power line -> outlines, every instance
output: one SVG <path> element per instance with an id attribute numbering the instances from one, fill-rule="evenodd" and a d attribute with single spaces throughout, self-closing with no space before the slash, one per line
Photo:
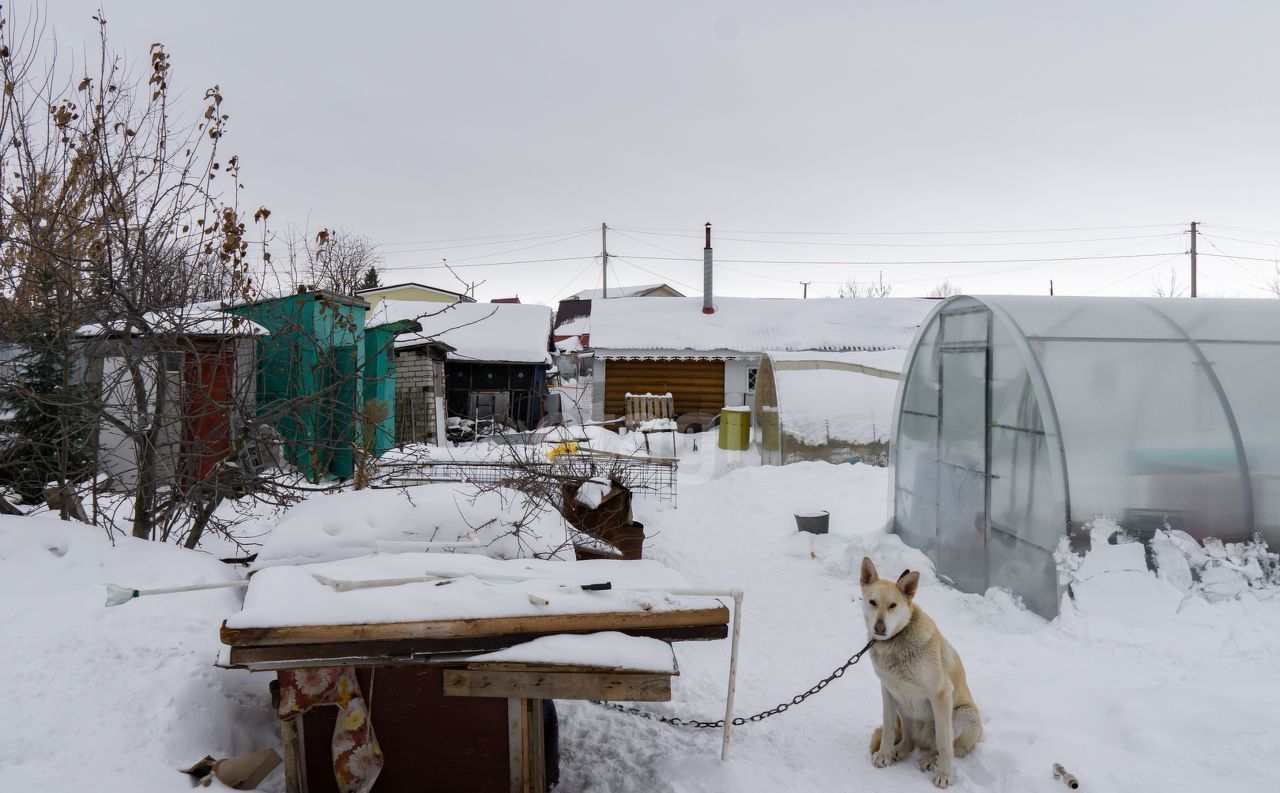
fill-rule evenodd
<path id="1" fill-rule="evenodd" d="M 1200 256 L 1208 256 L 1222 258 L 1228 258 L 1246 261 L 1256 261 L 1274 264 L 1280 263 L 1280 257 L 1271 257 L 1235 256 L 1231 256 L 1224 253 L 1214 254 L 1201 252 Z"/>
<path id="2" fill-rule="evenodd" d="M 592 227 L 578 227 L 568 229 L 522 232 L 498 235 L 489 235 L 473 237 L 464 237 L 392 242 L 381 242 L 375 243 L 380 247 L 408 245 L 436 245 L 446 243 L 474 242 L 474 246 L 518 242 L 540 238 L 590 231 Z M 471 247 L 466 245 L 460 245 L 454 247 Z"/>
<path id="3" fill-rule="evenodd" d="M 1201 223 L 1200 226 L 1208 226 L 1212 228 L 1218 228 L 1247 233 L 1251 233 L 1276 237 L 1280 237 L 1280 231 L 1261 229 L 1246 227 L 1212 223 Z"/>
<path id="4" fill-rule="evenodd" d="M 1165 223 L 1163 224 L 1144 224 L 1109 226 L 984 230 L 967 229 L 950 231 L 879 231 L 875 232 L 841 231 L 750 230 L 728 229 L 722 233 L 739 234 L 830 236 L 895 236 L 964 235 L 1071 232 L 1078 231 L 1103 231 L 1182 227 L 1182 223 Z M 684 228 L 631 226 L 626 228 L 637 231 L 641 230 L 673 232 L 688 231 Z"/>
<path id="5" fill-rule="evenodd" d="M 1074 256 L 1030 258 L 994 259 L 902 260 L 791 260 L 769 259 L 718 259 L 717 263 L 723 262 L 737 264 L 769 264 L 825 266 L 879 266 L 902 265 L 910 266 L 939 265 L 974 264 L 1046 263 L 1101 260 L 1141 258 L 1175 255 L 1184 255 L 1186 251 L 1172 253 L 1166 252 L 1154 253 Z M 699 261 L 692 257 L 665 257 L 640 255 L 629 257 L 643 260 Z"/>
<path id="6" fill-rule="evenodd" d="M 619 256 L 612 253 L 610 258 L 621 261 L 636 269 L 654 276 L 664 279 L 664 282 L 678 285 L 695 292 L 701 292 L 701 287 L 688 284 L 680 281 L 637 264 L 624 257 Z"/>
<path id="7" fill-rule="evenodd" d="M 588 269 L 594 267 L 594 257 L 592 257 L 593 261 L 590 262 L 580 270 L 577 274 L 562 286 L 560 290 L 553 294 L 551 302 L 558 302 L 560 295 L 564 294 L 575 282 L 577 282 Z"/>
<path id="8" fill-rule="evenodd" d="M 1211 238 L 1201 235 L 1214 249 L 1230 260 L 1233 264 L 1247 275 L 1255 288 L 1260 288 L 1265 289 L 1266 287 L 1260 286 L 1256 280 L 1256 274 L 1251 271 L 1234 257 L 1228 254 L 1219 247 Z"/>
<path id="9" fill-rule="evenodd" d="M 925 243 L 911 242 L 855 242 L 757 239 L 728 237 L 717 235 L 717 241 L 732 241 L 766 245 L 791 245 L 829 247 L 911 248 L 922 247 L 948 248 L 1080 244 L 1109 241 L 1132 240 L 1154 240 L 1166 238 L 1171 235 L 1152 234 L 1056 240 L 967 242 L 944 243 L 934 242 Z M 674 233 L 645 231 L 630 229 L 636 233 L 659 236 L 699 239 L 698 235 Z"/>
<path id="10" fill-rule="evenodd" d="M 1248 295 L 1236 288 L 1208 275 L 1202 272 L 1198 276 L 1210 281 L 1230 290 L 1241 297 L 1248 297 Z"/>
<path id="11" fill-rule="evenodd" d="M 1137 271 L 1105 285 L 1097 288 L 1086 293 L 1091 295 L 1109 288 L 1156 269 L 1185 254 L 1177 253 L 1167 257 L 1161 261 Z"/>
<path id="12" fill-rule="evenodd" d="M 559 236 L 553 239 L 517 248 L 483 254 L 478 254 L 453 260 L 461 262 L 490 257 L 499 256 L 571 241 L 581 238 L 594 232 L 588 231 L 566 236 Z M 414 251 L 399 251 L 393 253 L 409 253 Z"/>
<path id="13" fill-rule="evenodd" d="M 432 265 L 422 264 L 387 266 L 379 266 L 379 272 L 386 270 L 432 270 L 436 269 L 484 267 L 548 263 L 571 261 L 593 260 L 599 257 L 591 256 L 574 256 L 566 257 L 496 262 L 489 262 L 465 264 L 456 264 L 452 263 Z"/>

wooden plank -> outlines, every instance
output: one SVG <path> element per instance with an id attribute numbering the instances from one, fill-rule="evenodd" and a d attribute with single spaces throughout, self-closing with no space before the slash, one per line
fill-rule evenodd
<path id="1" fill-rule="evenodd" d="M 715 608 L 666 611 L 609 612 L 594 614 L 578 614 L 345 625 L 288 626 L 260 628 L 228 628 L 224 620 L 220 633 L 222 643 L 233 646 L 308 644 L 338 642 L 347 643 L 403 639 L 439 639 L 480 636 L 537 635 L 677 627 L 690 627 L 728 624 L 728 609 L 722 605 Z"/>
<path id="2" fill-rule="evenodd" d="M 544 793 L 546 789 L 545 752 L 543 699 L 526 699 L 525 703 L 526 711 L 526 730 L 527 742 L 526 746 L 529 774 L 526 783 L 530 793 Z"/>
<path id="3" fill-rule="evenodd" d="M 547 634 L 515 634 L 489 637 L 464 637 L 449 639 L 417 639 L 277 645 L 231 646 L 229 662 L 233 667 L 294 661 L 304 662 L 339 659 L 346 665 L 364 666 L 403 663 L 422 663 L 413 659 L 414 655 L 481 652 L 507 648 Z M 670 641 L 718 640 L 728 636 L 728 624 L 714 625 L 646 629 L 635 628 L 622 631 L 630 635 L 645 636 Z"/>
<path id="4" fill-rule="evenodd" d="M 669 674 L 673 676 L 679 676 L 679 672 L 676 668 L 669 671 L 656 672 L 652 670 L 646 670 L 619 668 L 606 670 L 598 666 L 589 666 L 570 664 L 532 664 L 497 662 L 467 662 L 465 668 L 469 670 L 494 671 L 541 672 L 556 673 L 591 673 L 605 671 L 627 674 Z"/>
<path id="5" fill-rule="evenodd" d="M 510 790 L 514 793 L 525 793 L 524 748 L 524 710 L 522 701 L 518 699 L 508 699 L 508 736 L 510 775 Z"/>
<path id="6" fill-rule="evenodd" d="M 444 692 L 446 696 L 471 697 L 518 697 L 522 698 L 642 701 L 669 701 L 671 697 L 670 675 L 646 673 L 611 673 L 519 672 L 462 669 L 446 669 L 444 673 Z"/>

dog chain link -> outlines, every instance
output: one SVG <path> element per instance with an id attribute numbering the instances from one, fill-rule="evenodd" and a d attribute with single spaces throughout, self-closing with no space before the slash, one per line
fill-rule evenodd
<path id="1" fill-rule="evenodd" d="M 732 721 L 733 726 L 741 726 L 748 723 L 754 723 L 785 712 L 793 706 L 798 705 L 821 691 L 835 680 L 843 676 L 849 668 L 860 661 L 862 657 L 871 647 L 875 640 L 871 641 L 830 674 L 806 691 L 793 697 L 790 702 L 783 702 L 774 707 L 747 717 L 735 717 Z M 665 716 L 646 710 L 626 705 L 598 700 L 589 700 L 594 704 L 616 711 L 675 726 L 702 729 L 722 728 L 725 723 L 724 719 L 713 721 L 704 721 Z"/>

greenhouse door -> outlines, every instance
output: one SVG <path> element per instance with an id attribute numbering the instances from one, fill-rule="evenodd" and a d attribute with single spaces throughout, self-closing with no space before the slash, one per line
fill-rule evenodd
<path id="1" fill-rule="evenodd" d="M 988 341 L 989 314 L 985 309 L 971 310 L 942 315 L 938 466 L 938 531 L 937 570 L 964 591 L 982 593 L 987 585 L 985 539 L 987 526 L 988 368 Z"/>

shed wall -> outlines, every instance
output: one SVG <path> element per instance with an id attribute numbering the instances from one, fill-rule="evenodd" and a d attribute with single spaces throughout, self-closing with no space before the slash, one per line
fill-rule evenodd
<path id="1" fill-rule="evenodd" d="M 724 405 L 726 368 L 725 362 L 718 360 L 607 360 L 604 376 L 604 395 L 602 420 L 625 415 L 625 393 L 672 393 L 676 415 L 700 412 L 716 415 Z M 597 389 L 602 380 L 596 379 Z"/>

